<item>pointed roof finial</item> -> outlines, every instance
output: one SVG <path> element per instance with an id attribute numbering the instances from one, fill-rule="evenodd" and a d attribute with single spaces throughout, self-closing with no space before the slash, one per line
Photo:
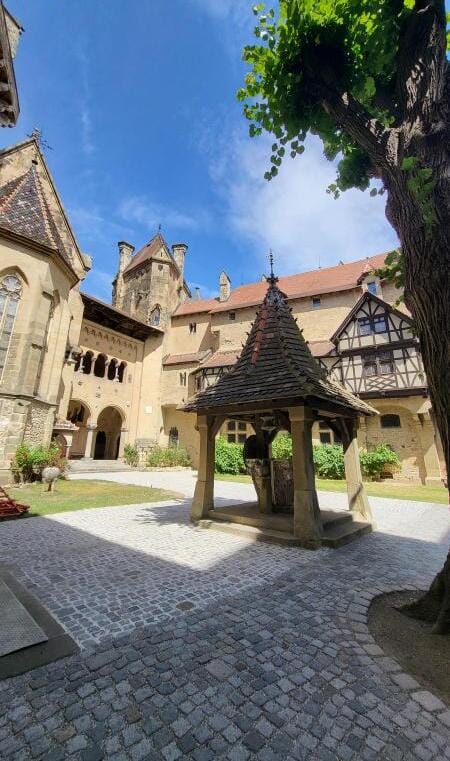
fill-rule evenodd
<path id="1" fill-rule="evenodd" d="M 269 250 L 269 255 L 268 257 L 270 265 L 270 275 L 267 279 L 269 283 L 274 284 L 278 282 L 278 278 L 274 275 L 273 267 L 274 259 L 272 251 L 272 249 Z"/>
<path id="2" fill-rule="evenodd" d="M 161 233 L 162 227 L 161 223 L 159 223 L 158 228 L 158 233 Z"/>

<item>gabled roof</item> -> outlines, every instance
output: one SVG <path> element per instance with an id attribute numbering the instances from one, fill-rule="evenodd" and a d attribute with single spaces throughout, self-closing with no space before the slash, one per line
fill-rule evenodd
<path id="1" fill-rule="evenodd" d="M 387 254 L 380 254 L 362 259 L 357 261 L 279 278 L 280 287 L 288 299 L 300 298 L 352 289 L 358 287 L 361 276 L 372 269 L 376 269 L 382 266 Z M 263 300 L 266 292 L 266 282 L 259 282 L 241 286 L 233 290 L 228 300 L 221 303 L 218 299 L 209 299 L 185 302 L 178 307 L 173 316 L 176 317 L 194 313 L 208 312 L 213 314 L 223 312 L 231 311 L 260 304 Z"/>
<path id="2" fill-rule="evenodd" d="M 0 150 L 0 159 L 6 167 L 17 168 L 17 174 L 10 173 L 11 179 L 0 187 L 1 210 L 0 227 L 16 235 L 23 236 L 58 252 L 63 259 L 76 274 L 78 279 L 90 269 L 89 256 L 82 254 L 43 154 L 36 139 L 33 137 Z M 56 216 L 49 202 L 51 199 L 54 204 Z M 69 246 L 60 234 L 61 228 Z"/>
<path id="3" fill-rule="evenodd" d="M 216 368 L 230 366 L 234 365 L 240 355 L 240 351 L 236 350 L 232 350 L 228 351 L 218 351 L 213 354 L 201 363 L 201 368 Z"/>
<path id="4" fill-rule="evenodd" d="M 366 290 L 336 330 L 329 340 L 335 344 L 341 334 L 347 327 L 354 318 L 363 305 L 368 301 L 372 301 L 384 307 L 386 311 L 397 316 L 412 326 L 413 322 L 412 318 L 408 315 L 392 306 L 388 303 L 378 296 Z"/>
<path id="5" fill-rule="evenodd" d="M 245 345 L 236 364 L 213 385 L 200 392 L 181 408 L 185 411 L 212 412 L 216 410 L 239 409 L 264 404 L 271 406 L 286 404 L 304 404 L 318 408 L 323 407 L 343 416 L 367 415 L 376 414 L 373 409 L 338 384 L 327 379 L 325 372 L 313 357 L 287 303 L 287 296 L 277 287 L 277 279 L 272 276 L 262 305 L 259 309 Z"/>
<path id="6" fill-rule="evenodd" d="M 130 262 L 124 270 L 125 275 L 137 267 L 154 258 L 163 246 L 169 252 L 168 246 L 160 233 L 157 233 L 152 239 L 135 254 L 132 257 Z"/>

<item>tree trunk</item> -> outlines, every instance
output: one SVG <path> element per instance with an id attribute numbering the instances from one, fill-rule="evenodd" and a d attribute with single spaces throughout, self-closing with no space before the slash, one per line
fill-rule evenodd
<path id="1" fill-rule="evenodd" d="M 449 424 L 450 398 L 450 304 L 449 291 L 450 253 L 449 226 L 450 218 L 450 192 L 448 181 L 450 163 L 446 157 L 447 148 L 444 144 L 441 151 L 436 151 L 436 146 L 425 165 L 432 166 L 436 183 L 427 202 L 434 208 L 435 220 L 431 225 L 423 221 L 423 207 L 408 187 L 406 174 L 402 170 L 383 179 L 389 195 L 385 214 L 399 235 L 404 260 L 405 278 L 405 302 L 413 317 L 420 344 L 436 424 L 442 441 L 448 478 L 450 473 L 450 447 Z M 416 603 L 404 609 L 408 616 L 435 622 L 433 632 L 442 634 L 450 632 L 450 553 L 443 568 L 434 580 L 428 592 Z"/>

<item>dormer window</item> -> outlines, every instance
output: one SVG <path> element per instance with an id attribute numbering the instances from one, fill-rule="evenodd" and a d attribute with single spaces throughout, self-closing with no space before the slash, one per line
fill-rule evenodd
<path id="1" fill-rule="evenodd" d="M 378 287 L 376 281 L 371 281 L 367 283 L 367 288 L 368 292 L 374 295 L 378 295 L 377 294 Z"/>
<path id="2" fill-rule="evenodd" d="M 312 305 L 313 309 L 319 309 L 321 306 L 321 297 L 313 297 L 312 300 Z"/>
<path id="3" fill-rule="evenodd" d="M 179 377 L 180 382 L 180 386 L 186 387 L 187 383 L 187 374 L 184 370 L 184 372 L 180 372 Z"/>
<path id="4" fill-rule="evenodd" d="M 189 325 L 189 330 L 190 334 L 195 334 L 196 332 L 197 325 L 195 322 L 191 322 Z"/>
<path id="5" fill-rule="evenodd" d="M 236 313 L 233 311 L 228 313 L 229 315 L 229 320 L 231 321 L 235 321 L 236 317 Z"/>

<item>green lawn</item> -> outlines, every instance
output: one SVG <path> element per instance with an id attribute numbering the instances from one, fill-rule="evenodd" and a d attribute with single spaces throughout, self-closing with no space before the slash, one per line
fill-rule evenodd
<path id="1" fill-rule="evenodd" d="M 28 484 L 20 488 L 14 488 L 8 489 L 8 494 L 19 502 L 29 505 L 30 509 L 26 516 L 39 516 L 90 508 L 116 506 L 141 503 L 156 502 L 181 497 L 181 495 L 159 489 L 122 484 L 98 480 L 59 480 L 56 485 L 53 494 L 45 491 L 47 487 L 40 483 Z"/>
<path id="2" fill-rule="evenodd" d="M 443 487 L 402 484 L 387 481 L 379 483 L 366 481 L 365 485 L 368 495 L 373 496 L 395 499 L 401 499 L 448 504 L 448 491 Z M 316 486 L 318 490 L 338 492 L 346 492 L 346 485 L 345 481 L 335 480 L 329 480 L 316 478 Z M 215 480 L 234 481 L 245 483 L 251 483 L 251 476 L 243 475 L 215 474 Z"/>

